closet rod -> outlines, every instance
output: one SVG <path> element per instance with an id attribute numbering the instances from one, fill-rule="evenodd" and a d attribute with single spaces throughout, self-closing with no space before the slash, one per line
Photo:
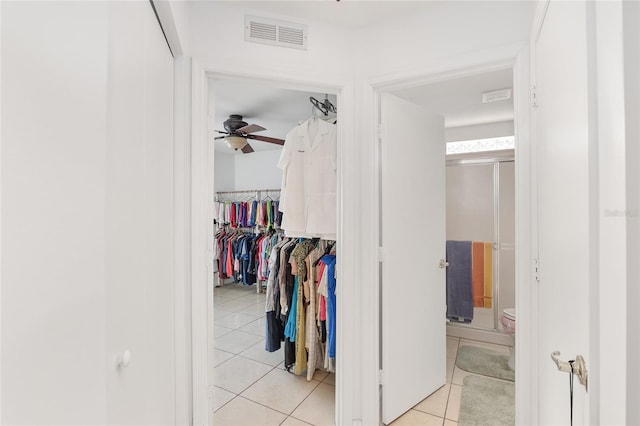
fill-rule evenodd
<path id="1" fill-rule="evenodd" d="M 228 191 L 219 191 L 215 193 L 217 194 L 226 194 L 245 193 L 266 192 L 279 192 L 282 190 L 280 189 L 259 189 L 255 190 L 248 190 Z"/>

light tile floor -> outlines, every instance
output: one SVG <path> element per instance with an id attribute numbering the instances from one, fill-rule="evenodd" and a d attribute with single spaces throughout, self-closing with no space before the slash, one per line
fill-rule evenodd
<path id="1" fill-rule="evenodd" d="M 228 284 L 214 289 L 214 327 L 213 376 L 215 385 L 210 389 L 214 403 L 214 425 L 309 425 L 322 426 L 334 424 L 335 401 L 335 376 L 318 370 L 310 383 L 303 377 L 286 372 L 283 367 L 283 349 L 270 353 L 264 350 L 265 321 L 264 316 L 265 294 L 256 294 L 255 286 L 244 286 L 240 284 Z M 509 356 L 509 347 L 451 337 L 447 337 L 447 383 L 442 387 L 391 424 L 395 426 L 407 426 L 430 425 L 453 426 L 458 424 L 463 378 L 471 374 L 459 369 L 455 364 L 459 345 L 472 345 L 489 348 Z"/>
<path id="2" fill-rule="evenodd" d="M 459 417 L 463 380 L 467 375 L 474 375 L 459 368 L 455 365 L 459 345 L 477 346 L 491 349 L 506 355 L 510 355 L 510 347 L 452 337 L 447 337 L 447 370 L 446 377 L 447 383 L 441 388 L 419 403 L 406 413 L 391 424 L 392 426 L 429 425 L 452 426 L 457 425 Z"/>
<path id="3" fill-rule="evenodd" d="M 316 371 L 312 380 L 289 373 L 283 367 L 283 349 L 270 353 L 264 350 L 265 323 L 265 294 L 256 294 L 256 286 L 244 286 L 240 284 L 228 284 L 214 289 L 214 308 L 213 379 L 214 385 L 210 390 L 214 404 L 214 425 L 314 425 L 321 426 L 334 424 L 335 402 L 335 376 L 324 371 Z"/>

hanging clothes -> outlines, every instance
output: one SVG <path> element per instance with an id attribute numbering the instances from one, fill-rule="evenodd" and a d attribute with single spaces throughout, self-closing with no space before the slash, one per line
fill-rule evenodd
<path id="1" fill-rule="evenodd" d="M 307 381 L 311 381 L 313 377 L 315 370 L 323 366 L 323 355 L 321 337 L 318 327 L 317 318 L 317 287 L 319 267 L 315 265 L 322 255 L 324 250 L 319 246 L 310 252 L 306 259 L 307 275 L 307 279 L 304 284 L 305 295 L 308 295 L 308 302 L 306 305 L 305 346 L 308 354 L 307 365 Z"/>
<path id="2" fill-rule="evenodd" d="M 316 369 L 325 367 L 335 372 L 335 360 L 326 361 L 330 355 L 335 358 L 335 286 L 335 255 L 328 254 L 332 246 L 325 241 L 314 239 L 288 239 L 278 240 L 271 236 L 272 244 L 267 244 L 268 262 L 268 275 L 265 305 L 266 323 L 265 350 L 272 352 L 279 349 L 284 341 L 285 368 L 297 375 L 305 375 L 308 381 L 312 380 Z M 328 310 L 322 311 L 322 306 L 327 306 Z M 323 287 L 322 278 L 326 282 Z"/>
<path id="3" fill-rule="evenodd" d="M 288 133 L 278 165 L 283 171 L 279 210 L 284 213 L 281 225 L 287 236 L 302 237 L 310 237 L 317 236 L 335 240 L 336 229 L 337 147 L 337 131 L 334 125 L 315 118 L 306 121 Z"/>

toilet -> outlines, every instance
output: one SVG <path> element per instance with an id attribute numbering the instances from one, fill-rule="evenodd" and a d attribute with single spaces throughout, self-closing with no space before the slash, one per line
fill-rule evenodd
<path id="1" fill-rule="evenodd" d="M 504 328 L 505 333 L 509 334 L 514 336 L 514 345 L 513 345 L 510 358 L 508 362 L 508 366 L 513 370 L 515 370 L 515 325 L 516 317 L 515 308 L 507 308 L 503 310 L 500 320 Z"/>

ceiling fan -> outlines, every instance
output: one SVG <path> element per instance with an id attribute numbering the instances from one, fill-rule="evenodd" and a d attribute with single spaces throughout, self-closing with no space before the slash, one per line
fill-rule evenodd
<path id="1" fill-rule="evenodd" d="M 224 139 L 228 146 L 236 150 L 240 149 L 244 154 L 254 152 L 254 150 L 248 142 L 247 139 L 252 139 L 284 146 L 285 140 L 252 134 L 253 133 L 267 130 L 261 126 L 254 124 L 250 125 L 244 121 L 242 115 L 232 114 L 223 124 L 225 131 L 214 130 L 218 132 L 226 135 L 213 138 L 216 140 Z"/>

